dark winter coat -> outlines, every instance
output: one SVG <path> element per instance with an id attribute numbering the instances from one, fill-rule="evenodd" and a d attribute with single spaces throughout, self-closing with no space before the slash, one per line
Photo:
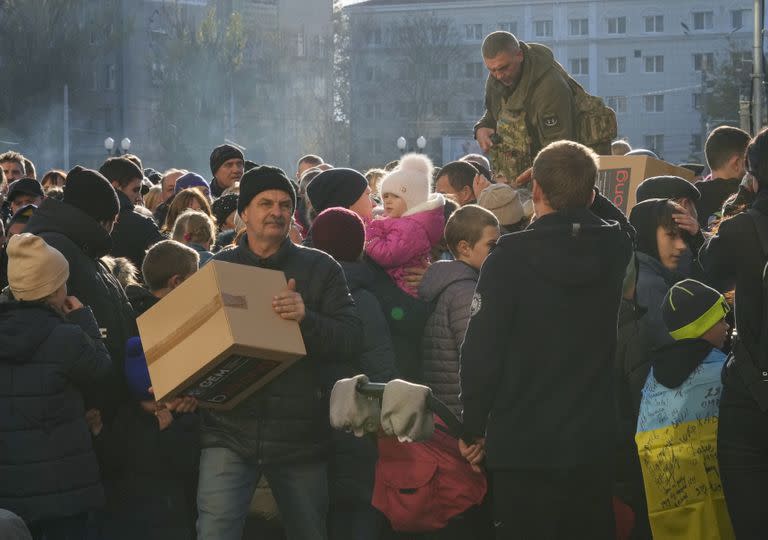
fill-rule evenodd
<path id="1" fill-rule="evenodd" d="M 157 225 L 152 219 L 137 212 L 134 205 L 122 191 L 117 190 L 117 194 L 120 201 L 120 211 L 118 221 L 115 225 L 111 234 L 113 246 L 111 255 L 115 257 L 126 257 L 139 269 L 141 269 L 146 250 L 153 245 L 165 238 L 161 233 Z"/>
<path id="2" fill-rule="evenodd" d="M 200 449 L 199 444 L 199 418 L 195 413 L 176 416 L 168 428 L 160 432 L 157 417 L 141 409 L 138 403 L 134 401 L 122 405 L 110 429 L 106 428 L 96 439 L 95 443 L 103 460 L 104 485 L 107 501 L 105 520 L 105 538 L 112 540 L 188 540 L 195 537 L 194 529 L 197 479 Z"/>
<path id="3" fill-rule="evenodd" d="M 136 285 L 129 285 L 126 289 L 126 293 L 137 317 L 141 316 L 149 309 L 159 302 L 161 300 L 154 296 L 149 290 L 142 286 Z"/>
<path id="4" fill-rule="evenodd" d="M 90 309 L 83 308 L 69 314 L 66 320 L 40 303 L 0 303 L 0 507 L 13 511 L 29 522 L 71 516 L 100 507 L 104 503 L 97 460 L 93 450 L 90 432 L 85 420 L 84 392 L 109 376 L 112 361 L 100 339 L 98 327 Z"/>
<path id="5" fill-rule="evenodd" d="M 362 262 L 342 262 L 340 264 L 343 270 L 363 328 L 363 339 L 360 353 L 354 361 L 344 366 L 335 363 L 333 368 L 335 372 L 334 380 L 363 373 L 373 382 L 387 382 L 397 377 L 394 351 L 387 323 L 378 300 L 368 289 L 374 279 L 373 273 L 368 265 Z M 329 464 L 329 472 L 331 503 L 332 508 L 342 504 L 370 504 L 373 491 L 375 465 L 378 454 L 375 439 L 369 437 L 359 438 L 350 433 L 334 430 L 332 434 L 333 454 Z"/>
<path id="6" fill-rule="evenodd" d="M 366 374 L 372 382 L 387 382 L 397 377 L 397 372 L 395 364 L 395 355 L 389 328 L 381 306 L 378 300 L 369 290 L 375 278 L 371 268 L 363 262 L 340 262 L 342 267 L 360 319 L 363 327 L 363 341 L 356 372 Z"/>
<path id="7" fill-rule="evenodd" d="M 639 263 L 639 269 L 637 281 L 637 294 L 638 304 L 647 310 L 645 318 L 648 333 L 649 345 L 653 348 L 674 342 L 662 318 L 662 306 L 665 295 L 672 286 L 683 278 L 679 273 L 670 270 L 662 265 L 660 261 L 652 256 L 642 252 L 635 252 Z"/>
<path id="8" fill-rule="evenodd" d="M 704 181 L 700 181 L 695 184 L 701 194 L 700 199 L 695 202 L 698 215 L 698 220 L 700 227 L 707 230 L 712 222 L 721 217 L 723 204 L 728 198 L 739 190 L 741 179 L 735 178 L 733 179 L 715 179 Z"/>
<path id="9" fill-rule="evenodd" d="M 573 209 L 542 216 L 522 232 L 503 236 L 484 264 L 473 300 L 472 315 L 461 351 L 461 397 L 464 407 L 464 426 L 471 435 L 485 436 L 488 469 L 543 467 L 564 468 L 611 460 L 614 452 L 616 414 L 613 393 L 613 369 L 618 313 L 625 273 L 633 249 L 629 233 L 614 222 L 606 222 L 587 209 Z"/>
<path id="10" fill-rule="evenodd" d="M 762 291 L 762 274 L 766 261 L 757 232 L 754 219 L 746 213 L 742 213 L 721 223 L 718 231 L 701 250 L 700 259 L 710 284 L 722 292 L 732 290 L 735 286 L 735 311 L 736 327 L 741 344 L 752 358 L 757 359 L 759 352 L 759 341 L 761 325 L 766 324 L 763 320 Z M 761 189 L 751 207 L 768 216 L 768 189 Z"/>
<path id="11" fill-rule="evenodd" d="M 125 346 L 127 339 L 138 334 L 135 322 L 135 315 L 122 287 L 106 266 L 99 259 L 111 251 L 112 245 L 110 235 L 98 222 L 74 206 L 54 199 L 46 198 L 29 222 L 25 231 L 40 236 L 50 245 L 62 253 L 68 261 L 70 275 L 67 285 L 69 294 L 75 296 L 85 305 L 90 306 L 99 325 L 102 337 L 111 357 L 114 371 L 111 384 L 103 385 L 103 394 L 95 405 L 100 409 L 105 420 L 109 420 L 116 410 L 119 403 L 127 395 L 123 373 Z"/>
<path id="12" fill-rule="evenodd" d="M 422 341 L 423 357 L 423 382 L 432 389 L 434 395 L 446 404 L 457 415 L 461 414 L 459 370 L 459 351 L 464 338 L 469 321 L 471 304 L 479 274 L 475 269 L 460 261 L 444 261 L 433 263 L 427 271 L 419 288 L 419 295 L 425 301 L 433 304 L 435 308 L 426 324 Z"/>
<path id="13" fill-rule="evenodd" d="M 331 363 L 352 359 L 359 353 L 362 340 L 362 327 L 340 266 L 328 255 L 320 251 L 295 245 L 286 239 L 276 253 L 263 259 L 251 251 L 244 234 L 238 246 L 219 252 L 213 259 L 283 271 L 287 279 L 294 279 L 305 304 L 306 315 L 300 326 L 308 356 L 299 360 L 265 388 L 257 392 L 229 412 L 204 411 L 202 417 L 202 447 L 228 447 L 253 463 L 273 464 L 318 460 L 325 456 L 330 435 L 325 372 Z"/>

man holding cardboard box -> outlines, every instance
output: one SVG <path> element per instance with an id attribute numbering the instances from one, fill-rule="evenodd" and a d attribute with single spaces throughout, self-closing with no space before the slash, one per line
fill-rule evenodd
<path id="1" fill-rule="evenodd" d="M 262 165 L 247 172 L 241 179 L 238 212 L 246 225 L 246 232 L 239 244 L 216 255 L 216 260 L 283 271 L 288 281 L 288 287 L 274 297 L 272 307 L 282 318 L 297 321 L 308 353 L 266 387 L 248 398 L 231 411 L 202 411 L 202 447 L 198 499 L 198 537 L 207 539 L 240 539 L 253 492 L 262 474 L 267 478 L 279 507 L 289 539 L 326 538 L 326 517 L 328 501 L 326 447 L 329 439 L 327 406 L 324 399 L 323 378 L 324 364 L 353 357 L 357 353 L 362 337 L 362 329 L 340 265 L 325 253 L 293 244 L 288 236 L 296 199 L 295 191 L 282 169 Z"/>

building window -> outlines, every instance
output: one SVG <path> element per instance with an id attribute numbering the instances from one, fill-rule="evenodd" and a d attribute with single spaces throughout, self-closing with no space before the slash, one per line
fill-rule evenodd
<path id="1" fill-rule="evenodd" d="M 575 58 L 570 60 L 570 70 L 573 75 L 589 75 L 589 58 Z"/>
<path id="2" fill-rule="evenodd" d="M 380 119 L 383 117 L 382 112 L 382 107 L 380 103 L 369 103 L 364 105 L 364 117 L 367 119 Z"/>
<path id="3" fill-rule="evenodd" d="M 440 64 L 432 64 L 430 67 L 430 78 L 434 79 L 443 80 L 448 79 L 448 63 L 442 63 Z"/>
<path id="4" fill-rule="evenodd" d="M 498 23 L 498 30 L 503 31 L 505 31 L 513 34 L 517 34 L 517 22 L 508 22 L 504 23 Z"/>
<path id="5" fill-rule="evenodd" d="M 694 70 L 699 72 L 704 71 L 710 71 L 714 66 L 714 53 L 695 53 L 693 56 Z"/>
<path id="6" fill-rule="evenodd" d="M 114 130 L 113 113 L 113 109 L 108 107 L 103 109 L 104 115 L 104 129 L 106 132 L 110 132 Z"/>
<path id="7" fill-rule="evenodd" d="M 467 116 L 474 118 L 484 115 L 485 109 L 483 100 L 470 100 L 466 102 L 466 112 Z"/>
<path id="8" fill-rule="evenodd" d="M 644 112 L 664 112 L 664 95 L 643 95 Z"/>
<path id="9" fill-rule="evenodd" d="M 628 102 L 626 96 L 609 96 L 605 99 L 607 106 L 614 110 L 615 114 L 624 114 L 628 112 Z"/>
<path id="10" fill-rule="evenodd" d="M 752 57 L 752 53 L 749 51 L 740 51 L 736 52 L 731 52 L 731 61 L 735 68 L 742 68 L 748 67 L 751 71 Z"/>
<path id="11" fill-rule="evenodd" d="M 91 84 L 91 90 L 95 90 L 94 91 L 99 89 L 99 72 L 98 70 L 94 70 L 92 71 Z"/>
<path id="12" fill-rule="evenodd" d="M 535 37 L 552 37 L 553 33 L 553 20 L 541 20 L 534 22 L 534 33 Z"/>
<path id="13" fill-rule="evenodd" d="M 574 36 L 585 36 L 589 34 L 589 23 L 588 19 L 584 18 L 585 19 L 569 19 L 569 35 Z"/>
<path id="14" fill-rule="evenodd" d="M 414 119 L 417 115 L 418 110 L 416 102 L 398 102 L 397 107 L 397 114 L 399 118 L 403 118 Z"/>
<path id="15" fill-rule="evenodd" d="M 479 62 L 474 62 L 472 63 L 465 63 L 465 77 L 469 79 L 483 78 L 484 74 L 484 67 L 483 63 Z"/>
<path id="16" fill-rule="evenodd" d="M 693 93 L 692 96 L 692 106 L 694 110 L 700 110 L 702 109 L 703 101 L 703 97 L 702 93 Z"/>
<path id="17" fill-rule="evenodd" d="M 691 152 L 696 153 L 701 152 L 703 149 L 702 138 L 702 134 L 691 134 Z"/>
<path id="18" fill-rule="evenodd" d="M 382 44 L 382 32 L 380 28 L 376 28 L 371 30 L 366 36 L 366 42 L 368 46 L 378 46 Z"/>
<path id="19" fill-rule="evenodd" d="M 627 18 L 624 16 L 620 17 L 608 18 L 608 34 L 626 34 L 627 30 Z"/>
<path id="20" fill-rule="evenodd" d="M 693 12 L 693 30 L 708 30 L 713 29 L 713 15 L 714 15 L 712 11 L 705 11 L 701 12 Z"/>
<path id="21" fill-rule="evenodd" d="M 663 15 L 654 15 L 650 16 L 644 16 L 644 26 L 645 32 L 650 33 L 659 33 L 664 31 L 664 22 Z"/>
<path id="22" fill-rule="evenodd" d="M 117 76 L 116 67 L 114 64 L 108 64 L 106 67 L 106 83 L 105 88 L 108 90 L 116 90 L 116 74 Z"/>
<path id="23" fill-rule="evenodd" d="M 380 139 L 376 138 L 364 138 L 365 151 L 370 155 L 376 155 L 381 154 L 382 150 L 381 143 Z"/>
<path id="24" fill-rule="evenodd" d="M 739 29 L 744 28 L 746 21 L 746 26 L 749 26 L 751 19 L 751 10 L 739 9 L 741 10 L 731 10 L 731 28 L 735 30 Z"/>
<path id="25" fill-rule="evenodd" d="M 626 57 L 614 57 L 607 59 L 608 69 L 608 73 L 612 74 L 625 73 L 626 71 Z"/>
<path id="26" fill-rule="evenodd" d="M 483 38 L 483 28 L 482 24 L 465 24 L 465 34 L 466 40 L 471 41 L 481 41 Z"/>
<path id="27" fill-rule="evenodd" d="M 664 152 L 664 134 L 651 134 L 644 136 L 644 144 L 646 148 L 652 151 L 661 157 Z"/>
<path id="28" fill-rule="evenodd" d="M 448 103 L 445 101 L 432 102 L 432 112 L 433 116 L 438 117 L 446 117 L 448 114 Z"/>
<path id="29" fill-rule="evenodd" d="M 664 57 L 660 55 L 658 56 L 649 56 L 645 57 L 645 73 L 660 73 L 664 71 Z"/>

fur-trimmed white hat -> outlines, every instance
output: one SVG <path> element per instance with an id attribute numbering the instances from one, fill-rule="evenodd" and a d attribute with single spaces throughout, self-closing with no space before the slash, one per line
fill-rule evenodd
<path id="1" fill-rule="evenodd" d="M 432 177 L 434 168 L 430 159 L 423 154 L 411 153 L 402 157 L 397 167 L 384 177 L 380 183 L 379 192 L 382 197 L 386 193 L 391 193 L 403 199 L 407 205 L 407 209 L 411 209 L 427 201 L 431 193 Z"/>

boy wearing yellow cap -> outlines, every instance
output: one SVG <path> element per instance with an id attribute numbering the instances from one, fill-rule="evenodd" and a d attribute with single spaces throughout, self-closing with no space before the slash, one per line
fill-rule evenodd
<path id="1" fill-rule="evenodd" d="M 110 357 L 101 341 L 98 326 L 90 309 L 82 305 L 77 298 L 67 295 L 68 263 L 64 256 L 38 236 L 21 232 L 8 241 L 8 276 L 10 295 L 4 294 L 0 303 L 0 479 L 0 508 L 9 509 L 24 519 L 35 538 L 85 538 L 88 512 L 102 506 L 104 497 L 84 404 L 83 391 L 108 375 L 111 369 Z"/>
<path id="2" fill-rule="evenodd" d="M 722 387 L 721 372 L 727 356 L 720 350 L 725 344 L 729 328 L 724 319 L 730 309 L 720 293 L 698 281 L 687 279 L 674 284 L 667 293 L 662 306 L 663 319 L 674 342 L 651 352 L 652 369 L 643 388 L 636 437 L 646 493 L 650 525 L 655 538 L 699 539 L 704 538 L 730 539 L 734 536 L 720 481 L 717 459 L 717 429 L 720 398 Z"/>

